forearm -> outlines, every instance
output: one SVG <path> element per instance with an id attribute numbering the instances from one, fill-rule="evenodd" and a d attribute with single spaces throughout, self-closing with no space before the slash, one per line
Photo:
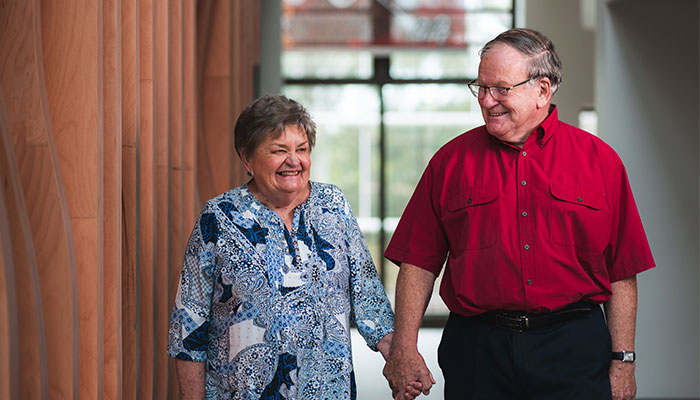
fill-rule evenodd
<path id="1" fill-rule="evenodd" d="M 606 317 L 612 340 L 612 351 L 618 351 L 626 350 L 629 351 L 634 351 L 637 307 L 637 281 L 635 276 L 630 278 L 612 283 L 612 295 L 604 305 Z"/>
<path id="2" fill-rule="evenodd" d="M 392 342 L 393 332 L 386 335 L 377 343 L 376 347 L 377 349 L 385 360 L 388 358 L 391 344 Z"/>
<path id="3" fill-rule="evenodd" d="M 401 267 L 397 280 L 397 285 L 395 303 L 396 310 L 394 335 L 392 341 L 392 352 L 395 349 L 416 349 L 418 332 L 422 321 L 423 316 L 431 295 L 435 278 L 435 275 L 425 270 L 413 265 L 404 263 Z"/>
<path id="4" fill-rule="evenodd" d="M 204 399 L 205 393 L 205 362 L 193 362 L 176 359 L 176 368 L 182 400 L 200 400 Z"/>

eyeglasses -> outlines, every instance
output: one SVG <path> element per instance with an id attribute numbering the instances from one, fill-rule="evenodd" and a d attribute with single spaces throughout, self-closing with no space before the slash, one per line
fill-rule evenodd
<path id="1" fill-rule="evenodd" d="M 501 100 L 507 97 L 510 90 L 519 86 L 523 85 L 528 82 L 535 78 L 529 78 L 521 82 L 513 85 L 509 87 L 487 86 L 478 85 L 475 79 L 467 84 L 472 94 L 476 97 L 480 99 L 484 97 L 488 91 L 495 100 Z"/>

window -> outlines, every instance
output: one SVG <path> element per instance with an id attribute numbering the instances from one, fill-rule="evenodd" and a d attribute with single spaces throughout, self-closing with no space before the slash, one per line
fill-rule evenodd
<path id="1" fill-rule="evenodd" d="M 513 26 L 513 0 L 284 0 L 282 22 L 282 57 L 283 93 L 305 105 L 317 123 L 317 144 L 312 154 L 312 179 L 338 185 L 350 201 L 390 298 L 393 300 L 398 269 L 382 258 L 383 251 L 423 171 L 433 154 L 445 143 L 463 132 L 483 123 L 476 100 L 469 92 L 466 84 L 477 76 L 478 52 L 485 42 Z M 426 315 L 426 322 L 443 320 L 448 311 L 435 291 Z"/>

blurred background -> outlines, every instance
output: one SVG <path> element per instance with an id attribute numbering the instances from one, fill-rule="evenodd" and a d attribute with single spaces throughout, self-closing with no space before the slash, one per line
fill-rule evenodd
<path id="1" fill-rule="evenodd" d="M 242 108 L 261 93 L 283 93 L 307 106 L 318 125 L 317 145 L 312 154 L 312 179 L 338 185 L 350 201 L 392 302 L 398 269 L 381 255 L 431 155 L 448 140 L 483 123 L 477 103 L 465 85 L 477 75 L 479 49 L 496 34 L 513 27 L 537 28 L 553 40 L 564 65 L 563 85 L 554 97 L 562 120 L 598 135 L 618 151 L 625 164 L 658 267 L 639 276 L 640 291 L 637 342 L 637 378 L 639 399 L 696 399 L 700 397 L 700 173 L 700 3 L 696 0 L 305 0 L 76 0 L 66 3 L 48 0 L 0 1 L 0 299 L 0 398 L 179 399 L 173 364 L 166 356 L 167 326 L 178 280 L 185 241 L 204 201 L 246 181 L 233 147 L 233 124 Z M 353 329 L 354 362 L 360 400 L 391 398 L 380 354 L 369 351 Z M 438 281 L 419 336 L 419 346 L 438 383 L 428 398 L 442 399 L 441 374 L 436 362 L 436 350 L 448 312 L 437 294 Z"/>

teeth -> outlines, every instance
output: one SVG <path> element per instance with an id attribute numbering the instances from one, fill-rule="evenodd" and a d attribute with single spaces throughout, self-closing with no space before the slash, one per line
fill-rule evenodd
<path id="1" fill-rule="evenodd" d="M 504 112 L 501 113 L 490 113 L 490 116 L 494 116 L 495 117 L 507 114 Z"/>
<path id="2" fill-rule="evenodd" d="M 280 172 L 281 175 L 286 176 L 292 176 L 297 174 L 297 172 Z"/>

